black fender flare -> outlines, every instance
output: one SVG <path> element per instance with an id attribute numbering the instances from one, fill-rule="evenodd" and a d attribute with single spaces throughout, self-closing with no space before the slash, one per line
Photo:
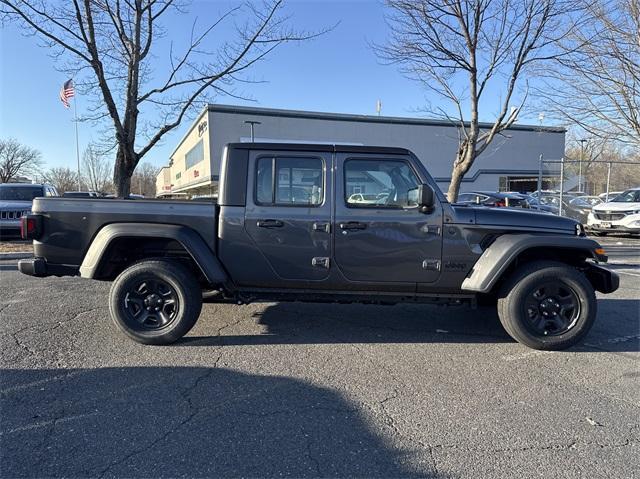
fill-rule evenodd
<path id="1" fill-rule="evenodd" d="M 93 279 L 96 275 L 106 252 L 113 241 L 120 238 L 159 238 L 175 240 L 181 244 L 194 261 L 210 284 L 227 284 L 229 280 L 228 276 L 215 254 L 198 233 L 192 229 L 185 226 L 160 224 L 140 223 L 113 223 L 101 228 L 92 241 L 86 253 L 79 269 L 81 277 Z"/>
<path id="2" fill-rule="evenodd" d="M 598 261 L 607 261 L 606 256 L 595 251 L 602 247 L 595 241 L 586 237 L 554 235 L 508 234 L 500 236 L 485 250 L 462 283 L 461 290 L 483 293 L 488 293 L 515 259 L 522 253 L 529 249 L 536 248 L 544 248 L 550 250 L 581 251 L 587 258 L 592 258 Z M 615 273 L 606 270 L 613 276 Z"/>

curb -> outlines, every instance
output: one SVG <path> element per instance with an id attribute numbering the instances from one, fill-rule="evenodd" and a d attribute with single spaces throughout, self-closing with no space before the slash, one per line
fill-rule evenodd
<path id="1" fill-rule="evenodd" d="M 10 252 L 6 253 L 0 253 L 0 260 L 19 259 L 25 259 L 33 257 L 33 253 L 31 252 Z"/>

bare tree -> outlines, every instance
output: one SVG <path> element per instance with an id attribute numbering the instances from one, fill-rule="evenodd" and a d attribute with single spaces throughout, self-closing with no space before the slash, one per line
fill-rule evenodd
<path id="1" fill-rule="evenodd" d="M 105 192 L 110 182 L 110 175 L 111 167 L 104 155 L 100 153 L 94 145 L 89 144 L 83 154 L 83 170 L 88 189 L 92 191 Z"/>
<path id="2" fill-rule="evenodd" d="M 536 94 L 544 100 L 545 109 L 551 114 L 578 126 L 592 136 L 618 141 L 636 148 L 640 147 L 640 0 L 585 0 L 585 20 L 582 28 L 573 32 L 559 44 L 564 54 L 548 66 L 546 80 L 541 88 L 536 89 Z"/>
<path id="3" fill-rule="evenodd" d="M 228 89 L 251 67 L 285 42 L 304 40 L 318 35 L 297 33 L 285 27 L 287 17 L 282 15 L 283 0 L 267 0 L 261 8 L 248 3 L 234 7 L 201 29 L 194 23 L 185 48 L 181 51 L 174 50 L 173 42 L 161 41 L 165 32 L 162 22 L 167 15 L 184 13 L 184 6 L 176 0 L 70 0 L 66 1 L 30 0 L 0 0 L 0 11 L 6 20 L 19 22 L 27 31 L 37 34 L 46 44 L 54 49 L 59 60 L 67 60 L 60 68 L 82 79 L 78 87 L 100 98 L 93 110 L 92 119 L 110 118 L 112 125 L 110 129 L 115 149 L 114 181 L 117 196 L 122 197 L 129 195 L 131 177 L 139 161 L 169 132 L 176 128 L 210 93 L 234 94 Z M 236 35 L 232 38 L 214 38 L 223 22 L 236 22 L 230 26 Z M 168 55 L 164 74 L 157 58 L 160 54 Z"/>
<path id="4" fill-rule="evenodd" d="M 41 153 L 37 150 L 21 144 L 16 140 L 11 138 L 0 140 L 0 182 L 8 182 L 19 176 L 29 175 L 37 173 L 42 165 Z"/>
<path id="5" fill-rule="evenodd" d="M 155 197 L 156 191 L 156 179 L 160 169 L 148 162 L 142 162 L 132 177 L 131 186 L 132 184 L 131 191 L 133 193 L 140 194 L 146 197 Z"/>
<path id="6" fill-rule="evenodd" d="M 62 194 L 67 191 L 76 191 L 78 184 L 78 176 L 77 172 L 67 167 L 54 167 L 44 172 L 44 181 L 53 185 L 61 195 Z"/>
<path id="7" fill-rule="evenodd" d="M 441 116 L 458 126 L 459 145 L 453 163 L 452 176 L 448 191 L 449 201 L 457 200 L 461 180 L 476 160 L 492 142 L 515 122 L 528 94 L 524 91 L 516 103 L 519 85 L 536 64 L 554 57 L 553 45 L 575 29 L 576 0 L 386 0 L 391 12 L 388 20 L 391 30 L 391 40 L 385 45 L 376 47 L 378 54 L 385 60 L 399 64 L 406 75 L 419 81 L 447 104 L 448 108 L 429 108 L 430 113 Z M 496 90 L 500 92 L 498 110 L 487 129 L 480 129 L 481 108 L 486 107 L 488 94 L 495 100 Z"/>

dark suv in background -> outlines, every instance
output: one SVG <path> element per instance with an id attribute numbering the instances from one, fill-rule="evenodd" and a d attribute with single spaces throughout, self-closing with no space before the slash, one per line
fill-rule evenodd
<path id="1" fill-rule="evenodd" d="M 50 197 L 59 196 L 56 188 L 51 185 L 47 184 L 13 183 L 2 183 L 0 186 L 0 238 L 20 235 L 20 217 L 31 212 L 33 199 L 37 197 Z"/>

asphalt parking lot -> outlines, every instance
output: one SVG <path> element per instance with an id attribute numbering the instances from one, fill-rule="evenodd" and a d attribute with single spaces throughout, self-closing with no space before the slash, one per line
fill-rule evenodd
<path id="1" fill-rule="evenodd" d="M 106 300 L 109 284 L 70 278 L 33 279 L 15 272 L 15 260 L 0 261 L 0 318 L 1 372 L 0 476 L 5 477 L 349 477 L 617 477 L 640 477 L 640 240 L 609 238 L 603 240 L 621 277 L 621 288 L 614 294 L 600 297 L 597 323 L 585 343 L 566 352 L 535 352 L 514 342 L 505 334 L 492 310 L 409 305 L 397 306 L 323 305 L 307 304 L 205 305 L 200 321 L 186 339 L 170 347 L 143 346 L 125 339 L 109 321 Z"/>

